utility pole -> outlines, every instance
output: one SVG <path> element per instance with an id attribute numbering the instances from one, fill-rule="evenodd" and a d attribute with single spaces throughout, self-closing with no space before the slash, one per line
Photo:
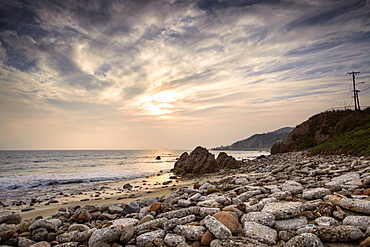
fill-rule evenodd
<path id="1" fill-rule="evenodd" d="M 359 102 L 358 97 L 358 93 L 355 87 L 356 86 L 355 81 L 355 74 L 359 74 L 361 72 L 357 72 L 351 71 L 353 72 L 346 73 L 352 75 L 353 85 L 354 99 L 355 111 L 358 110 L 360 110 Z"/>

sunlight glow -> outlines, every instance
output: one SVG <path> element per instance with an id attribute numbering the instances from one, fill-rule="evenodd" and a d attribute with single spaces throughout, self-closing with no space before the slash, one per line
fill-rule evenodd
<path id="1" fill-rule="evenodd" d="M 161 115 L 169 114 L 173 112 L 173 107 L 174 103 L 178 100 L 180 95 L 177 93 L 173 91 L 163 91 L 155 94 L 145 98 L 143 101 L 144 105 L 143 108 L 151 114 L 156 116 Z"/>

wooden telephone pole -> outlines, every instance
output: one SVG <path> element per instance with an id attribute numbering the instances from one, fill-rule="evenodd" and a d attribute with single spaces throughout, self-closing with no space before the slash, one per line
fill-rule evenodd
<path id="1" fill-rule="evenodd" d="M 356 90 L 355 78 L 355 74 L 359 74 L 361 72 L 357 72 L 351 71 L 353 72 L 346 73 L 352 75 L 353 87 L 354 99 L 355 111 L 358 110 L 360 110 L 360 106 L 358 96 L 358 90 Z"/>

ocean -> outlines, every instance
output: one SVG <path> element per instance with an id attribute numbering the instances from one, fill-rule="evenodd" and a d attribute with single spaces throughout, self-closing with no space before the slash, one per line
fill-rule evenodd
<path id="1" fill-rule="evenodd" d="M 38 151 L 0 151 L 0 199 L 11 197 L 20 197 L 24 194 L 42 194 L 52 190 L 54 191 L 67 189 L 72 190 L 77 189 L 82 186 L 89 188 L 88 184 L 107 181 L 126 180 L 143 177 L 154 176 L 159 173 L 167 173 L 172 169 L 177 158 L 185 151 L 190 152 L 192 150 L 53 150 L 49 151 L 43 150 Z M 269 154 L 266 152 L 252 151 L 227 151 L 228 154 L 234 156 L 237 160 L 248 159 L 264 154 Z M 209 150 L 217 156 L 220 151 Z M 160 156 L 160 160 L 155 159 Z"/>

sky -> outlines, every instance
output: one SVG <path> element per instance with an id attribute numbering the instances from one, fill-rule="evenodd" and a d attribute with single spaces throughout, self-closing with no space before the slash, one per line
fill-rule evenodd
<path id="1" fill-rule="evenodd" d="M 270 132 L 283 127 L 294 127 L 315 114 L 337 107 L 353 106 L 352 79 L 348 72 L 357 71 L 356 80 L 361 106 L 370 106 L 370 47 L 370 1 L 358 0 L 130 0 L 1 0 L 0 5 L 0 149 L 192 149 L 199 145 L 209 148 L 232 143 L 258 133 Z"/>

